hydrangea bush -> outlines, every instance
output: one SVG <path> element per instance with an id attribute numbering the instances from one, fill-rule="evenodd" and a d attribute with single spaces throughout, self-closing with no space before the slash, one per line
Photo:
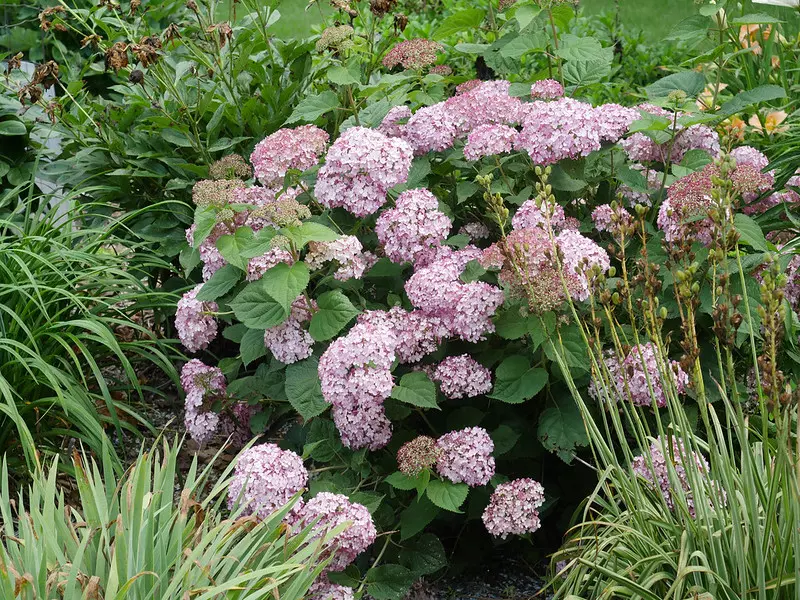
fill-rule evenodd
<path id="1" fill-rule="evenodd" d="M 253 433 L 298 418 L 282 442 L 316 466 L 309 475 L 298 456 L 275 446 L 256 446 L 239 459 L 231 498 L 242 496 L 256 514 L 268 512 L 307 487 L 310 493 L 294 519 L 332 527 L 350 520 L 324 583 L 337 598 L 363 588 L 377 598 L 394 596 L 383 587 L 387 578 L 404 585 L 445 565 L 442 544 L 425 529 L 435 520 L 445 528 L 456 519 L 500 542 L 510 536 L 534 535 L 547 519 L 548 502 L 574 483 L 561 474 L 587 441 L 583 421 L 567 388 L 563 370 L 596 401 L 597 410 L 620 410 L 625 403 L 661 411 L 667 392 L 693 402 L 692 363 L 701 356 L 698 330 L 714 336 L 725 318 L 734 348 L 748 337 L 733 305 L 721 309 L 710 272 L 725 263 L 732 248 L 745 248 L 747 277 L 725 281 L 733 296 L 761 305 L 755 274 L 789 222 L 778 213 L 799 200 L 792 184 L 778 185 L 763 155 L 752 147 L 736 148 L 680 89 L 635 107 L 592 104 L 566 96 L 558 81 L 537 81 L 527 98 L 511 95 L 508 81 L 485 81 L 458 90 L 449 98 L 416 111 L 395 106 L 375 128 L 353 125 L 334 137 L 311 125 L 283 129 L 259 142 L 250 157 L 255 180 L 238 179 L 247 170 L 211 167 L 216 179 L 195 185 L 196 217 L 186 236 L 201 258 L 203 283 L 185 293 L 175 320 L 186 351 L 227 352 L 214 366 L 193 359 L 184 370 L 187 429 L 198 442 L 248 429 Z M 674 329 L 675 339 L 666 348 L 648 341 L 648 325 L 620 324 L 630 339 L 606 338 L 598 324 L 590 344 L 608 357 L 600 368 L 586 359 L 580 322 L 599 323 L 598 313 L 613 314 L 618 306 L 636 307 L 656 297 L 660 326 Z M 421 60 L 436 48 L 409 45 L 395 60 Z M 354 559 L 374 541 L 377 530 L 387 537 L 376 549 L 377 562 Z M 720 242 L 720 221 L 731 220 L 738 245 Z M 723 181 L 735 208 L 722 210 L 716 196 Z M 773 231 L 767 240 L 758 221 Z"/>

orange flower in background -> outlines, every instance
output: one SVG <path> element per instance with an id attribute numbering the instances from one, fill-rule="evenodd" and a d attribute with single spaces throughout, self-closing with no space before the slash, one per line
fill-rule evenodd
<path id="1" fill-rule="evenodd" d="M 764 26 L 757 24 L 741 25 L 739 32 L 739 38 L 742 48 L 747 49 L 751 49 L 754 54 L 761 55 L 763 50 L 759 41 L 765 41 L 769 39 L 773 28 L 769 25 Z"/>
<path id="2" fill-rule="evenodd" d="M 739 116 L 733 116 L 721 123 L 722 130 L 731 140 L 739 142 L 743 141 L 746 124 Z"/>
<path id="3" fill-rule="evenodd" d="M 763 126 L 761 120 L 757 114 L 754 114 L 747 122 L 756 130 L 760 132 L 764 131 L 768 135 L 785 132 L 789 129 L 788 125 L 781 126 L 788 116 L 784 110 L 769 112 L 764 119 Z"/>
<path id="4" fill-rule="evenodd" d="M 700 111 L 704 111 L 712 109 L 716 110 L 720 107 L 717 103 L 716 107 L 712 107 L 712 103 L 714 99 L 715 85 L 708 85 L 698 97 L 696 103 Z M 719 93 L 728 87 L 728 84 L 720 83 L 717 89 L 717 98 Z"/>

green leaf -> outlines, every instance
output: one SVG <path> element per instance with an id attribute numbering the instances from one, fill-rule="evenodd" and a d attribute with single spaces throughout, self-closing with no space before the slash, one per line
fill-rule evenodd
<path id="1" fill-rule="evenodd" d="M 445 19 L 436 30 L 433 35 L 433 40 L 441 40 L 460 33 L 471 33 L 479 28 L 486 15 L 486 9 L 470 8 L 454 14 Z"/>
<path id="2" fill-rule="evenodd" d="M 251 283 L 242 290 L 233 300 L 230 305 L 237 319 L 251 329 L 267 329 L 281 324 L 288 317 L 288 310 L 280 303 L 268 294 L 263 279 Z"/>
<path id="3" fill-rule="evenodd" d="M 267 350 L 264 340 L 264 330 L 260 329 L 248 329 L 243 336 L 240 345 L 240 353 L 242 361 L 245 366 L 249 365 L 253 361 L 266 355 Z"/>
<path id="4" fill-rule="evenodd" d="M 193 236 L 193 245 L 196 248 L 205 240 L 214 228 L 217 222 L 217 218 L 216 209 L 208 206 L 198 206 L 195 211 L 194 219 L 195 229 Z"/>
<path id="5" fill-rule="evenodd" d="M 434 573 L 447 566 L 447 560 L 444 548 L 439 538 L 432 534 L 426 533 L 416 540 L 405 546 L 401 552 L 399 559 L 402 564 L 409 569 L 418 577 Z"/>
<path id="6" fill-rule="evenodd" d="M 780 99 L 786 98 L 786 92 L 783 87 L 775 85 L 763 85 L 750 90 L 741 92 L 732 99 L 722 105 L 720 111 L 716 114 L 720 117 L 726 117 L 737 113 L 755 104 Z"/>
<path id="7" fill-rule="evenodd" d="M 358 315 L 360 311 L 356 308 L 341 290 L 333 290 L 323 294 L 317 299 L 318 309 L 312 318 L 309 329 L 311 336 L 317 341 L 329 340 L 339 333 L 350 321 Z"/>
<path id="8" fill-rule="evenodd" d="M 377 600 L 401 600 L 409 590 L 416 578 L 413 572 L 401 565 L 393 564 L 384 564 L 369 570 L 366 577 L 367 587 L 367 593 Z"/>
<path id="9" fill-rule="evenodd" d="M 324 463 L 333 460 L 342 449 L 342 445 L 335 426 L 331 420 L 324 418 L 312 419 L 306 443 L 306 448 L 311 444 L 316 444 L 308 454 L 313 460 Z"/>
<path id="10" fill-rule="evenodd" d="M 329 81 L 337 85 L 356 85 L 360 84 L 360 81 L 356 74 L 352 73 L 346 68 L 342 66 L 333 66 L 327 70 L 327 76 Z"/>
<path id="11" fill-rule="evenodd" d="M 611 62 L 610 58 L 601 58 L 601 59 L 578 61 L 569 61 L 563 65 L 563 70 L 564 78 L 569 83 L 584 86 L 599 83 L 609 78 L 611 74 Z"/>
<path id="12" fill-rule="evenodd" d="M 566 462 L 571 462 L 576 448 L 589 444 L 585 428 L 580 412 L 573 398 L 568 394 L 561 394 L 550 407 L 544 410 L 540 416 L 538 426 L 538 436 L 543 446 L 551 452 L 555 452 Z"/>
<path id="13" fill-rule="evenodd" d="M 542 10 L 540 7 L 529 4 L 521 4 L 513 10 L 513 18 L 517 21 L 520 31 L 524 30 Z"/>
<path id="14" fill-rule="evenodd" d="M 500 425 L 499 427 L 490 433 L 490 434 L 495 446 L 493 454 L 495 456 L 500 456 L 512 450 L 521 436 L 521 434 L 507 425 Z"/>
<path id="15" fill-rule="evenodd" d="M 279 263 L 267 271 L 258 282 L 263 284 L 263 289 L 283 307 L 288 315 L 292 304 L 305 289 L 309 281 L 309 273 L 307 265 L 303 262 L 298 262 L 290 266 L 284 263 Z"/>
<path id="16" fill-rule="evenodd" d="M 768 252 L 768 249 L 765 237 L 759 225 L 750 217 L 743 214 L 737 213 L 734 217 L 734 224 L 737 231 L 740 235 L 740 240 L 757 250 L 764 252 Z"/>
<path id="17" fill-rule="evenodd" d="M 548 43 L 548 39 L 543 32 L 538 32 L 520 35 L 503 47 L 500 51 L 501 56 L 508 58 L 512 58 L 517 59 L 530 52 L 537 51 L 541 51 L 545 49 Z M 529 85 L 528 91 L 531 89 Z"/>
<path id="18" fill-rule="evenodd" d="M 463 43 L 460 43 L 455 46 L 455 49 L 458 51 L 467 54 L 482 54 L 490 48 L 490 44 Z"/>
<path id="19" fill-rule="evenodd" d="M 420 496 L 417 501 L 412 501 L 410 505 L 401 513 L 400 520 L 400 526 L 401 540 L 405 540 L 414 536 L 425 528 L 439 513 L 440 509 L 435 505 L 425 496 Z"/>
<path id="20" fill-rule="evenodd" d="M 540 368 L 532 368 L 529 362 L 524 356 L 515 355 L 505 359 L 496 370 L 496 379 L 492 393 L 489 397 L 497 399 L 507 403 L 516 404 L 521 403 L 533 397 L 544 387 L 548 379 L 547 371 Z"/>
<path id="21" fill-rule="evenodd" d="M 315 222 L 309 221 L 297 226 L 291 226 L 282 228 L 281 233 L 292 241 L 297 248 L 302 248 L 309 242 L 328 242 L 336 240 L 340 237 L 336 232 L 326 226 Z"/>
<path id="22" fill-rule="evenodd" d="M 253 237 L 244 245 L 240 252 L 241 257 L 249 259 L 261 256 L 268 252 L 273 248 L 272 239 L 277 235 L 278 231 L 271 227 L 264 227 L 255 233 Z"/>
<path id="23" fill-rule="evenodd" d="M 208 281 L 203 284 L 196 297 L 197 300 L 204 301 L 213 301 L 218 299 L 232 289 L 238 282 L 242 272 L 232 265 L 225 265 L 217 270 Z"/>
<path id="24" fill-rule="evenodd" d="M 189 245 L 181 250 L 179 257 L 179 262 L 184 272 L 184 275 L 188 278 L 189 274 L 202 262 L 198 250 Z M 2 167 L 0 167 L 0 171 L 2 171 Z M 0 163 L 1 165 L 5 163 Z"/>
<path id="25" fill-rule="evenodd" d="M 461 513 L 460 507 L 466 499 L 470 488 L 464 483 L 454 483 L 437 479 L 432 479 L 428 485 L 426 491 L 427 497 L 438 507 L 452 512 Z"/>
<path id="26" fill-rule="evenodd" d="M 357 491 L 349 495 L 349 501 L 360 504 L 367 508 L 370 514 L 374 514 L 380 506 L 385 496 L 376 492 L 362 491 Z"/>
<path id="27" fill-rule="evenodd" d="M 401 472 L 397 471 L 389 475 L 385 478 L 385 482 L 395 488 L 400 490 L 409 491 L 417 488 L 420 477 L 413 478 Z"/>
<path id="28" fill-rule="evenodd" d="M 700 170 L 705 166 L 713 161 L 712 157 L 705 150 L 697 149 L 693 149 L 686 152 L 680 164 L 694 172 Z"/>
<path id="29" fill-rule="evenodd" d="M 460 276 L 461 281 L 467 283 L 479 280 L 487 271 L 476 259 L 473 259 L 468 262 Z"/>
<path id="30" fill-rule="evenodd" d="M 11 119 L 0 122 L 0 136 L 19 136 L 28 134 L 25 124 L 19 120 Z"/>
<path id="31" fill-rule="evenodd" d="M 755 24 L 776 24 L 784 22 L 779 19 L 763 13 L 756 13 L 754 14 L 747 14 L 737 18 L 732 19 L 730 23 L 737 26 Z"/>
<path id="32" fill-rule="evenodd" d="M 181 147 L 192 147 L 193 143 L 186 133 L 170 128 L 161 128 L 160 133 L 162 138 L 171 144 Z"/>
<path id="33" fill-rule="evenodd" d="M 562 191 L 569 191 L 574 192 L 582 190 L 588 185 L 586 181 L 572 177 L 559 165 L 554 165 L 552 171 L 551 175 L 548 181 L 554 189 Z"/>
<path id="34" fill-rule="evenodd" d="M 399 401 L 419 407 L 439 409 L 436 399 L 436 389 L 434 383 L 428 378 L 427 374 L 421 371 L 417 371 L 406 374 L 402 377 L 399 384 L 393 388 L 391 396 Z"/>
<path id="35" fill-rule="evenodd" d="M 319 94 L 305 97 L 295 108 L 286 123 L 289 124 L 302 120 L 308 122 L 314 122 L 320 117 L 338 107 L 339 107 L 339 100 L 337 95 L 332 91 L 328 90 Z"/>
<path id="36" fill-rule="evenodd" d="M 710 20 L 707 16 L 699 15 L 694 15 L 681 21 L 675 25 L 664 39 L 664 41 L 683 41 L 690 45 L 699 43 L 707 38 L 709 31 Z"/>
<path id="37" fill-rule="evenodd" d="M 560 39 L 559 49 L 555 50 L 555 54 L 565 60 L 572 61 L 594 61 L 604 51 L 598 39 L 591 37 L 582 37 L 571 34 L 563 34 Z"/>
<path id="38" fill-rule="evenodd" d="M 513 306 L 496 315 L 494 319 L 497 334 L 504 339 L 513 340 L 522 338 L 528 333 L 528 317 L 521 314 L 520 306 Z"/>
<path id="39" fill-rule="evenodd" d="M 248 227 L 240 227 L 232 234 L 227 234 L 220 236 L 216 243 L 217 248 L 228 263 L 237 267 L 243 271 L 247 271 L 248 261 L 242 255 L 242 251 L 246 249 L 252 242 L 254 235 L 252 229 Z"/>
<path id="40" fill-rule="evenodd" d="M 689 96 L 694 97 L 700 94 L 706 86 L 706 80 L 703 74 L 693 70 L 675 73 L 662 78 L 645 88 L 647 93 L 650 98 L 658 98 L 665 97 L 675 90 L 682 90 Z"/>
<path id="41" fill-rule="evenodd" d="M 297 411 L 304 420 L 308 420 L 323 413 L 329 406 L 322 394 L 318 371 L 319 360 L 313 356 L 305 360 L 288 365 L 286 369 L 285 393 L 293 408 Z"/>

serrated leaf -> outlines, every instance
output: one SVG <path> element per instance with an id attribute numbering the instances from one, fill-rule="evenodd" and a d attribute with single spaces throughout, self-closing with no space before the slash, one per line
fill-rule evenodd
<path id="1" fill-rule="evenodd" d="M 528 333 L 528 317 L 521 314 L 520 306 L 513 306 L 495 315 L 494 321 L 497 334 L 504 339 L 513 340 L 522 338 Z"/>
<path id="2" fill-rule="evenodd" d="M 338 107 L 339 107 L 339 97 L 332 91 L 328 90 L 318 94 L 305 97 L 295 108 L 291 115 L 286 121 L 287 125 L 298 121 L 313 122 L 322 116 Z"/>
<path id="3" fill-rule="evenodd" d="M 358 85 L 360 82 L 357 76 L 346 68 L 338 65 L 328 68 L 327 75 L 328 80 L 337 85 Z"/>
<path id="4" fill-rule="evenodd" d="M 470 488 L 464 483 L 454 483 L 437 479 L 431 480 L 426 489 L 426 494 L 433 504 L 445 510 L 452 512 L 461 513 L 460 507 L 466 499 Z"/>
<path id="5" fill-rule="evenodd" d="M 402 472 L 397 471 L 387 476 L 384 481 L 393 487 L 400 490 L 409 491 L 417 488 L 418 479 L 410 477 Z"/>
<path id="6" fill-rule="evenodd" d="M 213 207 L 205 206 L 198 206 L 195 210 L 194 220 L 195 228 L 193 235 L 193 246 L 196 248 L 204 241 L 215 227 L 217 216 L 216 211 Z"/>
<path id="7" fill-rule="evenodd" d="M 200 301 L 213 301 L 218 299 L 232 289 L 239 281 L 242 272 L 232 265 L 225 265 L 217 270 L 208 281 L 204 283 L 197 294 L 196 299 Z"/>
<path id="8" fill-rule="evenodd" d="M 693 70 L 691 71 L 683 71 L 666 76 L 649 85 L 645 89 L 650 98 L 659 98 L 668 96 L 673 91 L 680 90 L 684 92 L 689 96 L 694 97 L 700 94 L 704 89 L 706 85 L 706 80 L 703 74 Z"/>
<path id="9" fill-rule="evenodd" d="M 371 568 L 367 573 L 366 579 L 367 585 L 367 593 L 377 600 L 401 600 L 410 588 L 416 579 L 413 573 L 408 569 L 402 565 L 390 564 L 386 564 Z"/>
<path id="10" fill-rule="evenodd" d="M 323 413 L 329 406 L 322 394 L 318 371 L 319 358 L 313 357 L 288 365 L 286 369 L 285 393 L 291 405 L 305 421 Z"/>
<path id="11" fill-rule="evenodd" d="M 317 299 L 318 309 L 312 318 L 309 329 L 311 336 L 317 341 L 324 341 L 334 337 L 354 318 L 361 312 L 356 308 L 343 292 L 339 290 L 334 290 L 323 294 Z"/>
<path id="12" fill-rule="evenodd" d="M 781 86 L 773 85 L 762 85 L 751 90 L 747 90 L 739 93 L 734 98 L 723 104 L 717 115 L 721 117 L 726 117 L 737 113 L 755 104 L 778 99 L 782 99 L 786 97 L 786 91 Z"/>
<path id="13" fill-rule="evenodd" d="M 500 52 L 501 56 L 505 58 L 512 58 L 517 59 L 530 52 L 544 50 L 548 43 L 548 39 L 543 32 L 538 32 L 521 35 L 504 46 Z"/>
<path id="14" fill-rule="evenodd" d="M 292 304 L 305 289 L 309 281 L 309 273 L 308 268 L 304 262 L 298 262 L 290 266 L 284 263 L 280 263 L 266 271 L 259 281 L 263 286 L 264 291 L 277 301 L 285 310 L 288 315 Z"/>
<path id="15" fill-rule="evenodd" d="M 392 390 L 391 397 L 405 403 L 424 408 L 432 408 L 439 409 L 436 399 L 436 389 L 434 383 L 428 378 L 427 374 L 421 371 L 416 371 L 407 374 L 402 377 L 399 383 Z"/>
<path id="16" fill-rule="evenodd" d="M 439 538 L 432 534 L 428 533 L 421 535 L 420 538 L 405 546 L 401 552 L 399 559 L 402 564 L 409 569 L 418 577 L 434 573 L 447 566 L 447 560 L 444 548 Z"/>
<path id="17" fill-rule="evenodd" d="M 421 531 L 438 515 L 441 510 L 435 505 L 425 496 L 420 496 L 417 501 L 412 501 L 407 508 L 402 511 L 400 518 L 400 526 L 401 540 L 405 540 L 411 538 Z"/>
<path id="18" fill-rule="evenodd" d="M 569 61 L 565 63 L 562 70 L 566 81 L 571 84 L 584 86 L 599 83 L 607 79 L 611 74 L 611 60 L 606 58 L 594 59 L 596 60 Z"/>
<path id="19" fill-rule="evenodd" d="M 440 40 L 447 38 L 454 34 L 472 32 L 478 29 L 486 15 L 486 10 L 477 8 L 472 8 L 460 11 L 450 16 L 443 21 L 435 31 L 433 35 L 433 39 Z"/>
<path id="20" fill-rule="evenodd" d="M 249 365 L 253 361 L 266 355 L 267 350 L 264 341 L 264 330 L 258 329 L 248 329 L 243 336 L 240 343 L 240 353 L 242 361 L 245 366 Z"/>
<path id="21" fill-rule="evenodd" d="M 498 367 L 495 374 L 495 381 L 492 392 L 489 396 L 507 403 L 516 404 L 521 403 L 533 397 L 544 387 L 548 379 L 547 371 L 540 368 L 532 368 L 529 362 L 524 356 L 515 355 L 505 359 Z"/>
<path id="22" fill-rule="evenodd" d="M 566 393 L 556 398 L 555 402 L 543 411 L 540 416 L 537 430 L 539 439 L 544 447 L 550 451 L 555 452 L 566 462 L 570 463 L 577 447 L 588 445 L 588 439 L 580 412 L 573 398 Z"/>
<path id="23" fill-rule="evenodd" d="M 598 39 L 591 37 L 583 37 L 572 34 L 563 34 L 560 39 L 559 48 L 555 50 L 555 54 L 565 60 L 572 61 L 591 61 L 596 59 L 604 51 Z"/>
<path id="24" fill-rule="evenodd" d="M 242 251 L 246 249 L 252 242 L 254 235 L 252 229 L 248 227 L 240 227 L 232 234 L 227 234 L 220 236 L 216 242 L 216 246 L 222 256 L 228 263 L 237 267 L 243 271 L 247 271 L 248 260 L 242 256 Z"/>
<path id="25" fill-rule="evenodd" d="M 339 238 L 339 234 L 328 227 L 319 223 L 309 221 L 297 226 L 291 226 L 282 228 L 281 233 L 292 241 L 297 248 L 301 248 L 310 242 L 328 242 L 333 241 Z"/>
<path id="26" fill-rule="evenodd" d="M 240 292 L 230 304 L 236 318 L 249 328 L 254 329 L 267 329 L 281 324 L 288 317 L 288 310 L 280 303 L 269 295 L 262 280 L 251 283 Z"/>
<path id="27" fill-rule="evenodd" d="M 758 224 L 750 216 L 738 213 L 734 215 L 734 225 L 737 231 L 740 235 L 740 241 L 746 243 L 755 249 L 764 252 L 768 251 L 767 243 L 764 235 Z"/>

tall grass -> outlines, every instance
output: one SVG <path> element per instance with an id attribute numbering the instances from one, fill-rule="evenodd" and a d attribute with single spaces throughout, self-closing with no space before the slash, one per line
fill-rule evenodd
<path id="1" fill-rule="evenodd" d="M 293 502 L 262 522 L 235 514 L 223 519 L 220 508 L 225 499 L 232 463 L 208 492 L 213 462 L 200 471 L 196 458 L 182 478 L 178 470 L 180 444 L 164 445 L 162 451 L 143 452 L 121 479 L 116 478 L 110 455 L 103 452 L 101 465 L 76 452 L 73 461 L 78 498 L 71 502 L 58 484 L 58 458 L 54 459 L 47 470 L 37 470 L 30 485 L 14 499 L 9 490 L 8 468 L 4 460 L 0 489 L 0 514 L 3 537 L 0 541 L 0 597 L 27 600 L 83 600 L 104 598 L 108 600 L 165 600 L 182 599 L 207 600 L 219 598 L 301 600 L 325 563 L 320 560 L 320 550 L 332 537 L 309 538 L 310 528 L 290 536 L 281 521 Z"/>
<path id="2" fill-rule="evenodd" d="M 93 208 L 84 206 L 80 214 L 73 209 L 71 196 L 60 200 L 34 193 L 33 183 L 7 192 L 0 205 L 13 207 L 0 216 L 0 451 L 8 453 L 11 465 L 23 458 L 31 470 L 40 465 L 40 455 L 61 451 L 65 438 L 77 439 L 96 452 L 110 448 L 106 428 L 112 428 L 119 436 L 124 429 L 135 431 L 145 422 L 129 407 L 129 402 L 145 397 L 137 372 L 150 364 L 175 379 L 171 348 L 146 323 L 149 314 L 169 310 L 174 303 L 173 295 L 148 288 L 146 281 L 148 269 L 169 267 L 150 255 L 143 243 L 121 243 L 116 234 L 125 227 L 125 221 L 104 217 L 102 227 L 85 227 Z"/>

